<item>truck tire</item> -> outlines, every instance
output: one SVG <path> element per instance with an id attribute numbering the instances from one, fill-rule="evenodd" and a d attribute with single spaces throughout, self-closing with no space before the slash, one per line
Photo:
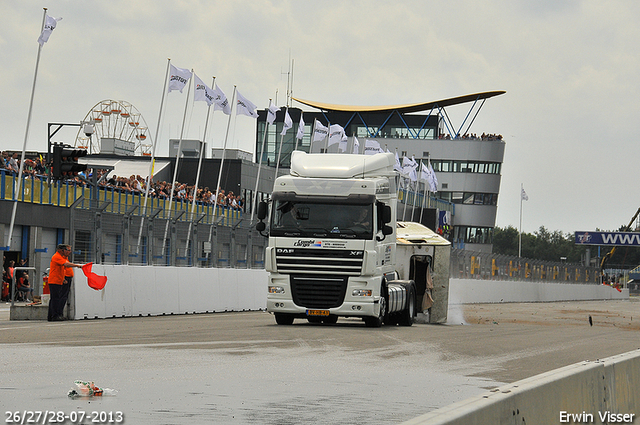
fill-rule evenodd
<path id="1" fill-rule="evenodd" d="M 412 281 L 412 283 L 406 287 L 408 294 L 407 300 L 408 300 L 407 304 L 405 308 L 400 314 L 398 322 L 400 326 L 412 326 L 414 321 L 415 312 L 416 304 L 416 291 L 415 286 Z"/>
<path id="2" fill-rule="evenodd" d="M 275 319 L 277 324 L 280 325 L 292 325 L 295 318 L 291 315 L 283 313 L 275 313 Z"/>
<path id="3" fill-rule="evenodd" d="M 380 305 L 379 313 L 377 317 L 365 317 L 364 320 L 366 327 L 373 327 L 377 328 L 381 327 L 383 323 L 386 318 L 387 309 L 385 291 L 384 292 L 384 285 L 381 291 L 381 295 L 379 303 Z"/>

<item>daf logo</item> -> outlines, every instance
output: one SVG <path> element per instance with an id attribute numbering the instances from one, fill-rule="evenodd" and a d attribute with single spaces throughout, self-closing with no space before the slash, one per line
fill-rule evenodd
<path id="1" fill-rule="evenodd" d="M 362 255 L 362 251 L 350 251 L 350 255 L 353 256 L 358 256 Z"/>
<path id="2" fill-rule="evenodd" d="M 285 254 L 291 253 L 294 253 L 294 249 L 279 248 L 275 251 L 278 253 Z"/>

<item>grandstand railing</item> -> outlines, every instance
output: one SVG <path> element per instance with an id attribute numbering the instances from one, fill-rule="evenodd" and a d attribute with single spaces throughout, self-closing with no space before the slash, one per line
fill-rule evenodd
<path id="1" fill-rule="evenodd" d="M 124 191 L 111 187 L 99 187 L 97 194 L 94 187 L 64 180 L 48 182 L 46 176 L 36 176 L 24 175 L 22 179 L 21 192 L 17 198 L 21 202 L 67 207 L 73 206 L 78 200 L 83 199 L 76 208 L 92 208 L 91 202 L 106 203 L 104 212 L 123 214 L 127 212 L 132 215 L 146 215 L 155 210 L 159 218 L 175 218 L 180 221 L 191 221 L 198 217 L 204 216 L 203 221 L 208 222 L 215 221 L 222 225 L 231 225 L 242 218 L 242 211 L 220 206 L 214 208 L 213 204 L 198 202 L 193 207 L 190 201 L 174 199 L 169 213 L 169 199 L 148 196 L 146 207 L 144 193 L 133 193 Z M 17 183 L 17 177 L 5 170 L 0 170 L 0 200 L 12 200 L 16 199 Z M 226 217 L 219 222 L 221 216 Z"/>

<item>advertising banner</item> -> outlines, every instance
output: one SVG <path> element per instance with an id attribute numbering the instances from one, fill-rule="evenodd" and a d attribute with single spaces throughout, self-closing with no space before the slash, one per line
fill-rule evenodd
<path id="1" fill-rule="evenodd" d="M 624 232 L 602 232 L 594 231 L 592 232 L 575 232 L 575 244 L 584 245 L 615 246 L 640 246 L 640 233 Z"/>

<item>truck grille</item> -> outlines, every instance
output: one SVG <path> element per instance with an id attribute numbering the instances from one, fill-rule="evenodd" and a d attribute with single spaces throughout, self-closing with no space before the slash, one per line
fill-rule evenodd
<path id="1" fill-rule="evenodd" d="M 318 309 L 328 309 L 342 305 L 346 291 L 348 277 L 307 276 L 309 275 L 299 276 L 292 275 L 290 279 L 292 298 L 295 304 L 302 307 Z"/>
<path id="2" fill-rule="evenodd" d="M 365 251 L 359 250 L 317 249 L 285 248 L 276 248 L 276 265 L 279 273 L 288 274 L 312 274 L 317 275 L 321 274 L 349 276 L 357 276 L 361 274 L 364 252 Z"/>

